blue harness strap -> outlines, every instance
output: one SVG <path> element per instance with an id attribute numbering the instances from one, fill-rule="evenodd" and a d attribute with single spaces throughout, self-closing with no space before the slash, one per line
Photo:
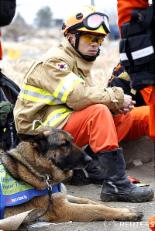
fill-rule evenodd
<path id="1" fill-rule="evenodd" d="M 6 207 L 16 206 L 17 205 L 25 203 L 29 201 L 35 197 L 46 195 L 48 195 L 48 190 L 47 188 L 43 190 L 38 190 L 34 188 L 30 185 L 22 181 L 18 181 L 15 179 L 7 172 L 2 163 L 0 163 L 0 219 L 3 219 L 4 217 L 4 211 Z M 51 194 L 59 192 L 61 192 L 61 183 L 53 185 L 51 185 Z"/>

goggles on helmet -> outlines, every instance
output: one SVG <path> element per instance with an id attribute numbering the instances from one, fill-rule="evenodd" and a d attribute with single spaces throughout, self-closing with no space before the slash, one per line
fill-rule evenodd
<path id="1" fill-rule="evenodd" d="M 97 12 L 95 13 L 89 14 L 85 19 L 84 17 L 83 21 L 74 25 L 69 28 L 70 32 L 72 30 L 78 30 L 79 28 L 79 31 L 81 27 L 85 27 L 86 29 L 94 31 L 98 29 L 100 26 L 104 26 L 103 27 L 106 33 L 109 33 L 110 32 L 108 20 L 108 16 L 104 14 Z M 80 16 L 83 17 L 82 13 L 77 16 L 80 18 Z"/>
<path id="2" fill-rule="evenodd" d="M 89 15 L 83 20 L 83 25 L 88 29 L 93 30 L 97 29 L 102 25 L 107 32 L 108 33 L 110 31 L 109 26 L 108 20 L 108 16 L 104 14 L 100 13 L 93 13 Z"/>
<path id="3" fill-rule="evenodd" d="M 89 44 L 95 42 L 99 44 L 100 46 L 104 40 L 105 36 L 101 35 L 95 35 L 87 33 L 83 33 L 81 36 L 82 39 Z"/>

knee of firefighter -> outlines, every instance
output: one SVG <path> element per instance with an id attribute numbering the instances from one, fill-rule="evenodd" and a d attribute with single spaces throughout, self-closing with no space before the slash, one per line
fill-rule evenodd
<path id="1" fill-rule="evenodd" d="M 91 106 L 92 113 L 98 114 L 99 113 L 110 113 L 110 112 L 109 108 L 105 105 L 101 104 L 96 104 Z"/>
<path id="2" fill-rule="evenodd" d="M 95 109 L 97 111 L 109 111 L 109 109 L 106 105 L 102 104 L 98 104 L 100 103 L 92 105 L 93 109 Z"/>

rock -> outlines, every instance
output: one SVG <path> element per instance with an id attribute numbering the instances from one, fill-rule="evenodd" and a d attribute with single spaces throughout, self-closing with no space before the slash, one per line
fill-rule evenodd
<path id="1" fill-rule="evenodd" d="M 128 169 L 130 168 L 138 165 L 139 167 L 139 163 L 141 166 L 143 163 L 147 163 L 152 161 L 154 157 L 154 141 L 147 137 L 143 137 L 137 140 L 125 142 L 122 142 L 121 145 L 123 147 L 125 160 L 126 160 L 126 164 Z"/>

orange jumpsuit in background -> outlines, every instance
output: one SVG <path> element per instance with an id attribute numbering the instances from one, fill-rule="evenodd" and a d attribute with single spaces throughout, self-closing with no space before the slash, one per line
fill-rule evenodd
<path id="1" fill-rule="evenodd" d="M 82 110 L 73 112 L 63 129 L 68 132 L 74 137 L 74 141 L 78 146 L 82 147 L 88 143 L 95 154 L 102 151 L 110 151 L 118 148 L 120 140 L 133 140 L 138 138 L 142 136 L 149 136 L 148 116 L 149 118 L 149 107 L 147 106 L 137 107 L 133 109 L 133 110 L 126 114 L 120 114 L 113 116 L 112 114 L 106 106 L 102 104 L 95 104 L 88 107 Z"/>
<path id="2" fill-rule="evenodd" d="M 124 23 L 129 22 L 131 18 L 131 13 L 133 9 L 138 9 L 136 8 L 143 9 L 144 9 L 148 7 L 148 0 L 118 0 L 118 5 L 117 3 L 118 11 L 118 24 L 120 28 L 120 32 L 121 31 L 121 27 L 123 24 Z M 142 94 L 145 101 L 150 107 L 150 115 L 149 119 L 150 131 L 150 136 L 153 138 L 155 138 L 155 86 L 149 86 L 141 90 L 141 94 Z"/>

